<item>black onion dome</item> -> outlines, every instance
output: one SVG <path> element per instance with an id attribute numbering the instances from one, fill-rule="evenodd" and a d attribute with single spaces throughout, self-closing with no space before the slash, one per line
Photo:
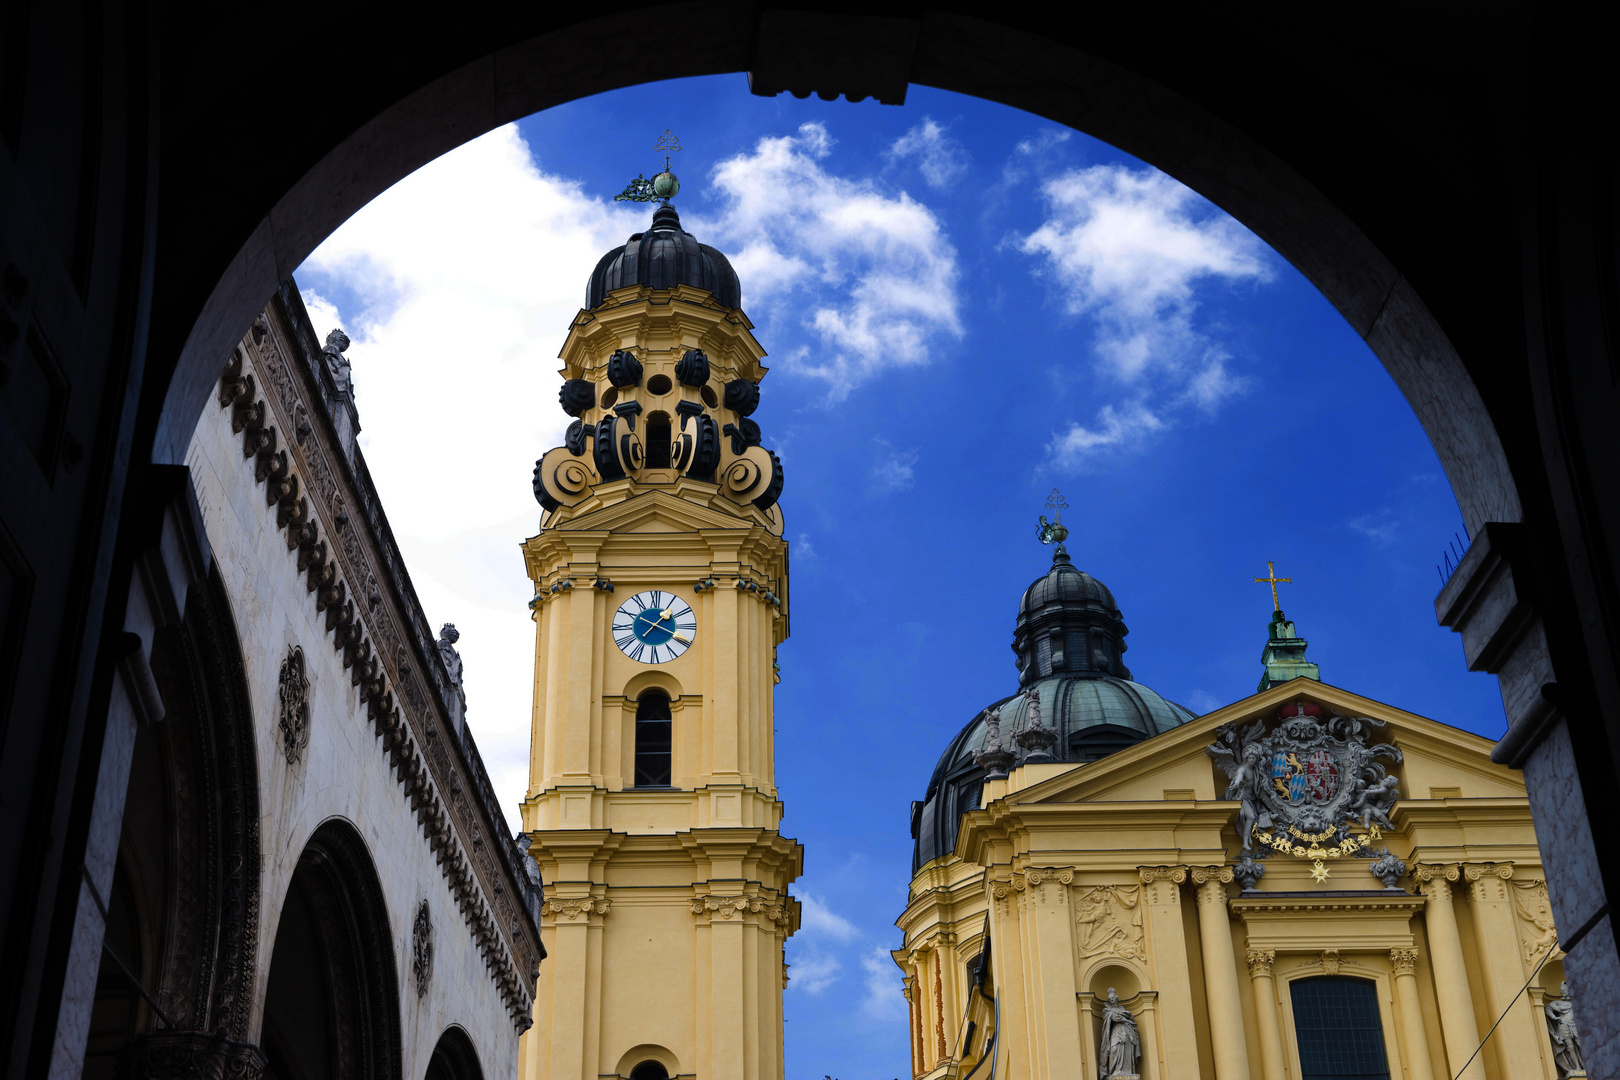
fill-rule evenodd
<path id="1" fill-rule="evenodd" d="M 740 286 L 736 273 L 725 256 L 714 248 L 700 243 L 682 228 L 674 207 L 665 205 L 657 209 L 648 232 L 633 234 L 624 246 L 605 253 L 592 273 L 587 288 L 586 309 L 595 309 L 610 291 L 635 285 L 644 285 L 657 289 L 667 289 L 684 284 L 707 290 L 723 305 L 730 308 L 740 308 Z"/>
<path id="2" fill-rule="evenodd" d="M 985 771 L 974 763 L 974 753 L 983 749 L 988 735 L 987 714 L 999 706 L 1003 743 L 1015 748 L 1011 737 L 1027 725 L 1029 704 L 1024 694 L 1033 686 L 1040 700 L 1042 723 L 1059 737 L 1051 752 L 1056 761 L 1084 764 L 1196 719 L 1194 713 L 1133 680 L 1120 660 L 1127 630 L 1109 589 L 1073 565 L 1060 550 L 1049 572 L 1028 586 L 1020 604 L 1013 646 L 1019 665 L 1021 691 L 980 711 L 948 744 L 929 781 L 924 799 L 912 805 L 913 871 L 954 849 L 962 813 L 978 807 Z"/>

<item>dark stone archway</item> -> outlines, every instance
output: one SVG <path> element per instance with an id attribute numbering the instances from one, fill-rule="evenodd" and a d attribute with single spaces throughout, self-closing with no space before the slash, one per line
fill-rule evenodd
<path id="1" fill-rule="evenodd" d="M 401 1042 L 398 978 L 383 891 L 364 841 L 349 822 L 329 821 L 318 829 L 301 855 L 281 910 L 266 990 L 261 1038 L 268 1080 L 397 1080 L 401 1075 Z"/>
<path id="2" fill-rule="evenodd" d="M 1475 542 L 1439 605 L 1475 668 L 1502 673 L 1511 729 L 1501 756 L 1527 770 L 1565 934 L 1591 933 L 1570 968 L 1595 955 L 1588 1013 L 1620 1016 L 1620 970 L 1604 912 L 1620 888 L 1620 833 L 1591 825 L 1620 815 L 1620 313 L 1617 296 L 1616 41 L 1564 5 L 1512 2 L 1473 11 L 1307 12 L 1295 6 L 1088 9 L 1065 22 L 1028 7 L 800 4 L 792 11 L 736 0 L 592 10 L 503 1 L 413 13 L 363 0 L 327 14 L 318 41 L 292 22 L 248 6 L 90 4 L 90 20 L 42 0 L 8 6 L 0 72 L 0 262 L 7 266 L 0 334 L 7 370 L 45 373 L 0 389 L 0 632 L 26 682 L 0 664 L 0 783 L 26 824 L 0 840 L 0 967 L 23 974 L 0 992 L 0 1056 L 9 1074 L 49 1061 L 59 1026 L 87 1007 L 71 973 L 83 909 L 77 866 L 95 829 L 97 769 L 134 566 L 151 541 L 136 525 L 150 462 L 176 462 L 224 353 L 284 277 L 344 218 L 414 167 L 494 126 L 550 105 L 647 79 L 747 71 L 755 89 L 900 99 L 911 82 L 1002 101 L 1103 138 L 1171 173 L 1231 212 L 1313 280 L 1386 364 L 1437 447 Z"/>
<path id="3" fill-rule="evenodd" d="M 452 1026 L 444 1032 L 434 1050 L 423 1080 L 483 1080 L 483 1073 L 474 1047 L 467 1033 L 460 1027 Z"/>

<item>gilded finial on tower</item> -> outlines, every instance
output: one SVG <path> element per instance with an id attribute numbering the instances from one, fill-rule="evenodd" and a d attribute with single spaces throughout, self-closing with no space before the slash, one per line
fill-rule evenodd
<path id="1" fill-rule="evenodd" d="M 658 200 L 667 205 L 678 192 L 680 187 L 678 179 L 670 170 L 670 155 L 681 150 L 678 138 L 669 128 L 659 136 L 653 152 L 665 155 L 665 169 L 649 181 L 640 175 L 629 183 L 624 191 L 614 197 L 616 201 L 648 202 Z"/>
<path id="2" fill-rule="evenodd" d="M 1054 511 L 1053 520 L 1049 523 L 1045 515 L 1040 516 L 1040 526 L 1036 537 L 1044 544 L 1055 544 L 1054 561 L 1059 561 L 1060 556 L 1066 560 L 1068 555 L 1062 542 L 1068 538 L 1069 531 L 1061 522 L 1061 510 L 1069 508 L 1058 489 L 1054 488 L 1046 501 L 1046 509 Z"/>
<path id="3" fill-rule="evenodd" d="M 1268 561 L 1268 578 L 1254 578 L 1255 583 L 1269 583 L 1274 603 L 1274 611 L 1281 613 L 1280 602 L 1277 589 L 1277 583 L 1292 583 L 1290 578 L 1280 578 L 1275 575 L 1275 561 Z"/>

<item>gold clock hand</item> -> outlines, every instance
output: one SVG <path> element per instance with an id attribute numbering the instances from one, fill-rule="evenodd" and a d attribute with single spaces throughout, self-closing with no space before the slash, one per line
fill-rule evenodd
<path id="1" fill-rule="evenodd" d="M 690 644 L 692 639 L 677 631 L 672 636 L 674 640 L 678 640 Z"/>

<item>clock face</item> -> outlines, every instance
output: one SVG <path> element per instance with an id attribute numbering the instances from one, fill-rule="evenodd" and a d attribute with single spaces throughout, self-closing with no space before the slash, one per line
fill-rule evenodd
<path id="1" fill-rule="evenodd" d="M 696 629 L 696 615 L 688 604 L 673 593 L 653 590 L 634 594 L 620 606 L 613 619 L 613 633 L 615 642 L 622 652 L 632 660 L 648 664 L 664 663 L 679 657 L 692 643 Z"/>

